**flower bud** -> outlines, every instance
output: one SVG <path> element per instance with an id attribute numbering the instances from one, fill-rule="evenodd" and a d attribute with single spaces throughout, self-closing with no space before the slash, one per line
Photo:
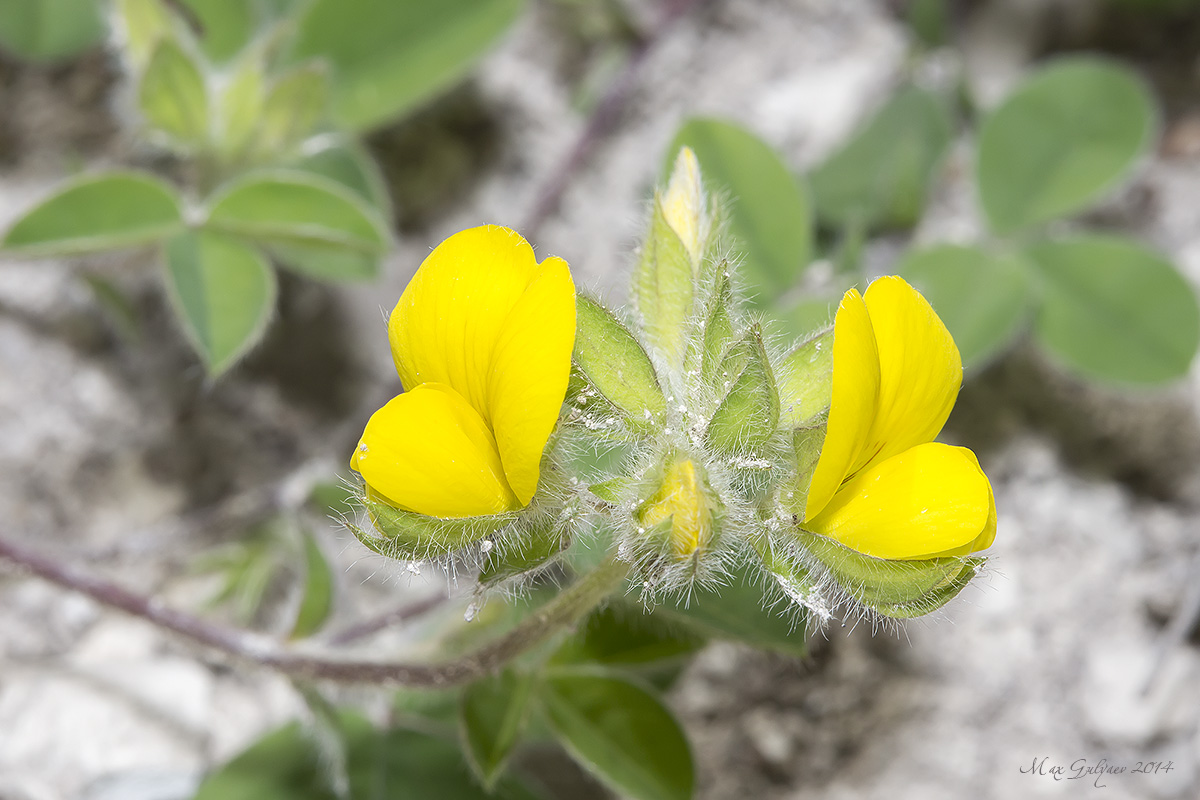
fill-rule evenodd
<path id="1" fill-rule="evenodd" d="M 679 150 L 666 191 L 661 200 L 663 213 L 667 222 L 680 239 L 694 263 L 698 263 L 703 255 L 711 224 L 698 161 L 692 149 L 685 146 Z"/>
<path id="2" fill-rule="evenodd" d="M 712 496 L 703 468 L 690 458 L 681 456 L 667 468 L 657 491 L 636 510 L 638 524 L 647 531 L 665 533 L 667 540 L 665 549 L 675 561 L 686 561 L 697 557 L 707 551 L 712 541 L 714 532 L 714 513 L 718 504 Z"/>
<path id="3" fill-rule="evenodd" d="M 634 275 L 634 296 L 648 339 L 672 366 L 681 367 L 690 340 L 689 319 L 693 312 L 703 263 L 712 230 L 712 219 L 702 184 L 698 162 L 690 149 L 684 147 L 678 156 L 666 193 L 656 194 L 650 227 Z"/>

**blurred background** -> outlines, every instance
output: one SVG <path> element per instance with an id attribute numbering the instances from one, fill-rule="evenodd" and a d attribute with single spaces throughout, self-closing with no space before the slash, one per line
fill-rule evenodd
<path id="1" fill-rule="evenodd" d="M 518 227 L 542 254 L 564 256 L 581 286 L 621 303 L 650 193 L 677 141 L 694 142 L 708 176 L 729 190 L 736 207 L 801 208 L 774 292 L 757 296 L 781 342 L 816 325 L 846 285 L 900 270 L 925 289 L 974 357 L 944 438 L 976 449 L 993 483 L 1001 521 L 988 572 L 939 614 L 895 628 L 850 619 L 817 635 L 803 660 L 718 642 L 701 652 L 668 696 L 694 744 L 699 798 L 1028 798 L 1033 797 L 1196 798 L 1200 780 L 1200 378 L 1192 364 L 1197 335 L 1194 289 L 1200 281 L 1200 4 L 1183 0 L 539 0 L 479 3 L 355 2 L 165 2 L 166 24 L 132 2 L 0 0 L 0 223 L 11 228 L 0 268 L 0 535 L 40 546 L 166 601 L 286 636 L 310 633 L 295 618 L 297 584 L 275 574 L 311 541 L 332 575 L 320 621 L 334 631 L 410 600 L 446 593 L 447 577 L 385 562 L 328 519 L 337 480 L 369 414 L 399 390 L 385 336 L 385 317 L 428 250 L 453 232 L 487 222 Z M 184 800 L 203 775 L 272 727 L 303 713 L 304 701 L 281 676 L 228 665 L 80 597 L 0 568 L 0 799 Z M 269 200 L 248 170 L 284 165 L 313 171 L 318 219 L 350 219 L 319 244 L 352 239 L 359 258 L 312 250 L 243 226 L 253 264 L 259 248 L 283 269 L 262 268 L 255 307 L 213 316 L 235 289 L 201 257 L 192 263 L 156 246 L 152 208 L 167 208 L 164 225 L 225 209 L 226 231 Z M 178 197 L 107 195 L 101 205 L 148 216 L 127 240 L 68 204 L 21 224 L 71 176 L 116 168 L 158 175 Z M 741 181 L 747 146 L 711 134 L 717 119 L 764 144 L 795 180 L 783 201 L 751 195 L 772 179 Z M 1126 774 L 1069 781 L 1025 773 L 1041 758 L 1047 765 L 1126 765 Z M 1030 88 L 1040 69 L 1081 53 L 1099 73 Z M 1072 175 L 1027 189 L 1058 162 L 1043 130 L 1059 125 Z M 184 28 L 177 57 L 129 21 Z M 211 92 L 212 117 L 187 117 L 193 72 Z M 372 640 L 373 653 L 400 651 L 419 637 L 406 628 Z M 978 273 L 953 273 L 927 251 L 947 244 Z M 912 86 L 934 109 L 881 114 Z M 1171 762 L 1171 770 L 1131 775 L 1136 762 Z M 1109 248 L 1070 250 L 1081 237 L 1101 237 Z"/>

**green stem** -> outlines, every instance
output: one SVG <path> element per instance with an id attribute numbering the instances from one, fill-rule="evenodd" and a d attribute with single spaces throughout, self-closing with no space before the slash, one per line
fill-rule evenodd
<path id="1" fill-rule="evenodd" d="M 163 606 L 158 600 L 135 593 L 78 568 L 0 537 L 0 560 L 56 584 L 243 661 L 271 668 L 298 679 L 432 688 L 462 684 L 496 670 L 518 656 L 547 641 L 570 627 L 622 585 L 631 566 L 612 555 L 533 613 L 505 635 L 455 659 L 431 664 L 340 659 L 320 653 L 308 654 L 281 647 L 276 642 L 250 632 L 226 626 Z"/>

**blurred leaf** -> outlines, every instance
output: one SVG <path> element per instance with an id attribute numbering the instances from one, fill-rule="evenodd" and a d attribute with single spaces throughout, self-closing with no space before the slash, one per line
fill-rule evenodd
<path id="1" fill-rule="evenodd" d="M 712 637 L 743 642 L 754 647 L 800 656 L 807 654 L 805 627 L 775 588 L 765 590 L 744 571 L 738 570 L 731 575 L 726 584 L 717 589 L 697 588 L 685 599 L 672 601 L 656 608 L 654 613 L 681 620 Z M 787 614 L 775 610 L 776 605 L 789 610 Z"/>
<path id="2" fill-rule="evenodd" d="M 277 519 L 244 531 L 238 540 L 203 553 L 189 565 L 191 571 L 197 574 L 211 574 L 221 579 L 220 589 L 205 602 L 208 609 L 229 605 L 234 616 L 241 625 L 253 625 L 259 617 L 268 591 L 290 563 L 291 554 Z"/>
<path id="3" fill-rule="evenodd" d="M 705 645 L 706 640 L 684 624 L 672 622 L 666 615 L 650 614 L 640 605 L 613 601 L 590 615 L 579 631 L 564 642 L 552 659 L 557 663 L 580 663 L 622 667 L 637 667 L 664 661 L 678 661 L 694 653 Z"/>
<path id="4" fill-rule="evenodd" d="M 906 16 L 907 21 L 912 32 L 919 42 L 926 47 L 935 48 L 945 45 L 949 39 L 950 18 L 949 0 L 909 0 Z"/>
<path id="5" fill-rule="evenodd" d="M 121 54 L 128 59 L 136 70 L 141 70 L 159 40 L 171 29 L 171 17 L 163 0 L 114 0 L 114 26 L 122 40 Z"/>
<path id="6" fill-rule="evenodd" d="M 70 58 L 99 43 L 107 32 L 98 0 L 3 0 L 0 4 L 0 46 L 20 58 L 35 61 L 55 61 Z"/>
<path id="7" fill-rule="evenodd" d="M 322 628 L 332 611 L 333 603 L 334 581 L 332 571 L 315 537 L 311 532 L 305 531 L 302 535 L 303 539 L 306 571 L 302 598 L 290 637 L 294 639 L 305 638 L 312 635 Z"/>
<path id="8" fill-rule="evenodd" d="M 810 203 L 803 188 L 774 150 L 752 133 L 732 123 L 716 119 L 695 118 L 686 122 L 676 135 L 668 152 L 667 172 L 681 146 L 690 146 L 699 160 L 705 182 L 718 191 L 729 191 L 733 197 L 729 215 L 730 233 L 744 247 L 745 262 L 740 269 L 750 299 L 762 306 L 792 287 L 809 264 L 812 236 Z"/>
<path id="9" fill-rule="evenodd" d="M 467 686 L 462 693 L 459 718 L 461 739 L 468 762 L 486 787 L 493 787 L 502 773 L 505 761 L 516 744 L 528 717 L 529 699 L 533 682 L 532 675 L 507 669 L 499 673 L 483 678 Z"/>
<path id="10" fill-rule="evenodd" d="M 458 747 L 444 740 L 411 730 L 375 731 L 369 723 L 356 713 L 344 712 L 340 716 L 340 732 L 346 747 L 350 800 L 389 800 L 396 798 L 419 800 L 484 800 L 489 797 L 501 800 L 534 800 L 534 794 L 514 780 L 503 780 L 491 796 L 475 784 Z M 193 800 L 340 800 L 332 789 L 311 737 L 295 722 L 262 737 L 234 759 L 205 777 Z"/>
<path id="11" fill-rule="evenodd" d="M 144 71 L 138 92 L 139 108 L 149 124 L 182 142 L 197 144 L 206 141 L 208 136 L 208 102 L 206 85 L 199 65 L 172 39 L 162 39 L 155 48 Z"/>
<path id="12" fill-rule="evenodd" d="M 1033 292 L 1029 278 L 1030 268 L 1020 256 L 991 254 L 977 247 L 944 244 L 909 252 L 896 271 L 922 292 L 944 322 L 958 346 L 965 366 L 975 366 L 986 362 L 1012 343 L 1030 319 L 1033 307 Z"/>
<path id="13" fill-rule="evenodd" d="M 400 688 L 393 693 L 392 709 L 397 718 L 401 720 L 405 726 L 412 727 L 424 726 L 452 731 L 458 726 L 459 708 L 462 691 L 460 687 L 443 689 Z"/>
<path id="14" fill-rule="evenodd" d="M 953 124 L 944 102 L 931 92 L 911 86 L 900 90 L 844 145 L 813 172 L 811 182 L 818 217 L 823 224 L 840 230 L 858 224 L 865 230 L 912 227 L 920 219 L 932 181 L 952 139 Z"/>
<path id="15" fill-rule="evenodd" d="M 180 0 L 180 4 L 191 10 L 200 29 L 198 39 L 205 54 L 216 63 L 228 60 L 242 50 L 255 34 L 258 21 L 254 2 L 250 0 Z"/>
<path id="16" fill-rule="evenodd" d="M 548 718 L 557 737 L 573 757 L 617 793 L 638 800 L 691 800 L 694 782 L 694 769 L 688 743 L 677 721 L 655 696 L 635 684 L 617 677 L 582 674 L 562 674 L 546 678 L 540 695 Z"/>
<path id="17" fill-rule="evenodd" d="M 256 132 L 263 109 L 264 81 L 265 77 L 261 59 L 256 56 L 247 55 L 236 64 L 233 72 L 221 95 L 218 108 L 220 119 L 221 141 L 224 156 L 230 161 L 242 155 L 252 143 L 252 137 Z"/>
<path id="18" fill-rule="evenodd" d="M 5 251 L 30 255 L 66 255 L 115 249 L 154 242 L 166 238 L 182 228 L 180 201 L 173 188 L 150 174 L 133 172 L 111 172 L 85 176 L 71 182 L 15 222 L 5 235 L 2 244 Z"/>
<path id="19" fill-rule="evenodd" d="M 111 281 L 95 273 L 82 273 L 81 276 L 96 300 L 117 330 L 121 337 L 129 341 L 137 340 L 140 333 L 140 321 L 136 306 L 126 293 Z"/>
<path id="20" fill-rule="evenodd" d="M 324 115 L 328 101 L 329 85 L 328 69 L 322 61 L 301 64 L 276 78 L 269 89 L 263 109 L 259 137 L 260 146 L 267 154 L 285 151 L 312 133 L 314 128 Z"/>
<path id="21" fill-rule="evenodd" d="M 994 231 L 1007 233 L 1081 211 L 1113 188 L 1130 170 L 1152 143 L 1157 115 L 1153 98 L 1144 84 L 1128 67 L 1089 55 L 1060 58 L 1029 76 L 984 122 L 980 131 L 976 167 L 981 203 Z"/>
<path id="22" fill-rule="evenodd" d="M 1043 299 L 1034 327 L 1036 338 L 1066 365 L 1085 376 L 1130 383 L 1159 383 L 1180 377 L 1188 371 L 1200 340 L 1200 314 L 1193 289 L 1169 261 L 1135 241 L 1109 236 L 1091 236 L 1034 245 L 1027 250 L 1042 278 Z"/>
<path id="23" fill-rule="evenodd" d="M 839 300 L 829 298 L 823 299 L 818 298 L 804 300 L 784 310 L 775 312 L 781 318 L 789 336 L 796 339 L 805 338 L 815 332 L 832 324 Z"/>
<path id="24" fill-rule="evenodd" d="M 329 517 L 340 519 L 352 514 L 356 507 L 353 501 L 357 494 L 351 487 L 341 482 L 334 481 L 315 484 L 307 501 L 314 506 L 322 513 Z"/>
<path id="25" fill-rule="evenodd" d="M 333 115 L 342 126 L 360 130 L 372 128 L 403 115 L 459 81 L 516 18 L 524 4 L 521 0 L 441 0 L 435 4 L 418 0 L 314 0 L 299 20 L 293 56 L 297 61 L 324 56 L 334 65 Z"/>
<path id="26" fill-rule="evenodd" d="M 231 237 L 207 231 L 181 233 L 167 243 L 166 277 L 168 292 L 184 328 L 211 375 L 217 376 L 229 367 L 259 340 L 274 311 L 276 288 L 275 274 L 256 248 Z"/>
<path id="27" fill-rule="evenodd" d="M 223 190 L 213 202 L 208 223 L 213 228 L 244 236 L 261 244 L 286 266 L 320 279 L 350 279 L 374 277 L 378 268 L 378 261 L 390 244 L 387 230 L 377 214 L 360 197 L 336 182 L 308 173 L 293 171 L 274 171 L 247 174 Z"/>
<path id="28" fill-rule="evenodd" d="M 354 142 L 337 142 L 304 156 L 294 167 L 337 181 L 350 189 L 377 209 L 384 219 L 390 219 L 392 215 L 391 201 L 386 182 L 377 163 L 363 147 Z"/>

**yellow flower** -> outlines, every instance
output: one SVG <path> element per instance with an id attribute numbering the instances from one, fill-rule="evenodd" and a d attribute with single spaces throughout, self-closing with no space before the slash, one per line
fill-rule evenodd
<path id="1" fill-rule="evenodd" d="M 990 484 L 971 450 L 932 442 L 948 418 L 962 381 L 961 358 L 953 339 L 927 301 L 901 278 L 892 276 L 874 280 L 863 297 L 853 288 L 844 295 L 834 323 L 832 396 L 825 439 L 808 491 L 803 527 L 865 554 L 884 559 L 921 559 L 970 553 L 990 547 L 996 530 L 996 509 Z"/>
<path id="2" fill-rule="evenodd" d="M 351 463 L 362 476 L 371 495 L 398 508 L 431 516 L 454 518 L 495 514 L 518 509 L 530 503 L 538 484 L 543 450 L 556 422 L 566 392 L 575 333 L 575 291 L 566 262 L 554 256 L 538 263 L 532 248 L 517 232 L 499 226 L 482 226 L 452 235 L 427 257 L 403 293 L 390 318 L 388 330 L 394 362 L 405 390 L 370 418 Z"/>

